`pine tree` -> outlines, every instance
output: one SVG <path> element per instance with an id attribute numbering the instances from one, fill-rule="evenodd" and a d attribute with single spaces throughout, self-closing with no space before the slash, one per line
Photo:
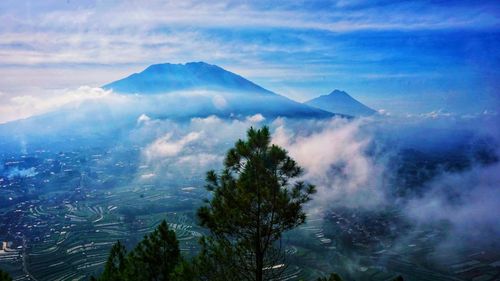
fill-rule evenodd
<path id="1" fill-rule="evenodd" d="M 342 281 L 344 280 L 340 277 L 341 276 L 335 273 L 331 273 L 329 277 L 318 278 L 317 281 Z"/>
<path id="2" fill-rule="evenodd" d="M 126 248 L 122 245 L 120 241 L 117 241 L 112 247 L 103 272 L 99 280 L 106 281 L 119 281 L 124 280 L 124 275 L 126 268 Z"/>
<path id="3" fill-rule="evenodd" d="M 171 280 L 170 275 L 181 261 L 179 243 L 173 230 L 169 230 L 166 222 L 164 219 L 159 226 L 151 233 L 145 236 L 144 238 L 128 256 L 129 267 L 127 274 L 129 280 L 160 281 L 166 281 Z"/>
<path id="4" fill-rule="evenodd" d="M 8 273 L 1 270 L 0 271 L 0 281 L 12 281 L 12 279 Z"/>
<path id="5" fill-rule="evenodd" d="M 226 155 L 223 172 L 219 175 L 212 171 L 207 172 L 207 189 L 212 192 L 212 198 L 198 210 L 198 217 L 201 225 L 208 228 L 211 234 L 210 239 L 205 239 L 204 243 L 205 257 L 216 256 L 225 256 L 224 263 L 218 267 L 237 275 L 229 276 L 230 280 L 236 280 L 240 279 L 261 281 L 279 277 L 285 267 L 276 267 L 284 262 L 284 250 L 280 248 L 282 235 L 285 231 L 295 228 L 305 222 L 306 216 L 302 208 L 304 204 L 310 200 L 310 195 L 315 192 L 314 186 L 297 180 L 303 171 L 293 159 L 288 156 L 287 151 L 276 145 L 271 144 L 271 136 L 268 128 L 264 127 L 258 131 L 252 128 L 247 132 L 247 141 L 239 140 Z"/>
<path id="6" fill-rule="evenodd" d="M 180 253 L 179 244 L 174 231 L 169 229 L 164 219 L 157 228 L 143 239 L 128 255 L 125 248 L 119 240 L 112 248 L 103 272 L 99 278 L 94 278 L 90 280 L 109 281 L 158 281 L 181 280 L 178 278 L 176 279 L 171 276 L 175 271 L 177 266 L 183 266 L 176 270 L 181 271 L 185 276 L 189 265 L 183 263 Z M 184 276 L 178 273 L 177 276 Z"/>

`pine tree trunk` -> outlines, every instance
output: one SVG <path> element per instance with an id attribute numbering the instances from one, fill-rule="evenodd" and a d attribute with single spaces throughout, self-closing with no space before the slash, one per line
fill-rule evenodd
<path id="1" fill-rule="evenodd" d="M 262 235 L 261 231 L 261 205 L 262 201 L 261 199 L 260 188 L 262 185 L 260 181 L 260 176 L 261 174 L 256 171 L 257 176 L 258 174 L 257 187 L 257 226 L 256 249 L 256 281 L 263 281 L 263 257 L 264 255 L 262 251 L 261 239 Z"/>
<path id="2" fill-rule="evenodd" d="M 262 252 L 261 254 L 260 251 L 257 253 L 256 254 L 256 281 L 263 281 L 263 257 Z"/>

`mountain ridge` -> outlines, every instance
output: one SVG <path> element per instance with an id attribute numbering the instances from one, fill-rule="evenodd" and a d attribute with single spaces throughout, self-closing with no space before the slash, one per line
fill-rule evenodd
<path id="1" fill-rule="evenodd" d="M 281 117 L 299 118 L 310 117 L 317 118 L 330 117 L 336 115 L 330 112 L 303 104 L 268 90 L 241 76 L 216 65 L 200 62 L 189 62 L 182 64 L 176 64 L 166 63 L 150 65 L 141 72 L 132 74 L 122 79 L 110 83 L 103 86 L 104 89 L 109 89 L 122 94 L 157 95 L 164 94 L 172 96 L 172 104 L 179 105 L 181 99 L 182 106 L 196 108 L 195 116 L 204 116 L 212 114 L 219 116 L 252 115 L 260 113 L 267 117 Z M 193 99 L 188 99 L 179 94 L 177 96 L 174 92 L 185 92 L 190 91 L 196 94 L 196 90 L 206 91 Z M 176 95 L 179 100 L 174 100 Z"/>
<path id="2" fill-rule="evenodd" d="M 375 110 L 367 106 L 350 96 L 347 92 L 336 89 L 334 89 L 331 93 L 319 96 L 308 101 L 304 102 L 304 104 L 324 110 L 330 112 L 340 114 L 355 116 L 368 116 L 376 113 Z"/>
<path id="3" fill-rule="evenodd" d="M 250 91 L 258 93 L 275 94 L 275 93 L 266 89 L 243 77 L 233 72 L 227 70 L 219 66 L 199 61 L 200 62 L 190 62 L 182 64 L 163 63 L 150 65 L 141 72 L 134 73 L 126 77 L 102 86 L 105 89 L 111 89 L 117 92 L 127 94 L 133 93 L 148 94 L 156 94 L 184 90 L 188 90 L 200 88 L 207 89 L 228 89 L 242 91 Z"/>

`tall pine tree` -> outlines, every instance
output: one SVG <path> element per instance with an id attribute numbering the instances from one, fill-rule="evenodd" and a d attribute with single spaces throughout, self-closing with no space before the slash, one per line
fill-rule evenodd
<path id="1" fill-rule="evenodd" d="M 272 143 L 268 127 L 257 130 L 251 128 L 247 133 L 247 140 L 239 140 L 226 156 L 223 171 L 219 174 L 212 170 L 207 173 L 207 189 L 213 193 L 210 200 L 197 211 L 200 224 L 210 230 L 211 236 L 204 240 L 205 258 L 216 257 L 225 257 L 218 268 L 230 273 L 226 280 L 254 280 L 258 281 L 274 279 L 282 275 L 285 251 L 280 247 L 283 232 L 294 228 L 305 222 L 306 216 L 302 208 L 315 191 L 315 186 L 297 180 L 303 171 L 293 159 L 289 157 L 286 150 Z M 225 279 L 224 272 L 217 273 L 215 268 L 210 272 L 214 279 Z"/>

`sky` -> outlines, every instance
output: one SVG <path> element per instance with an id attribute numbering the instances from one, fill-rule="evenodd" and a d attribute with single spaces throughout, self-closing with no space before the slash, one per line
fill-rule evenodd
<path id="1" fill-rule="evenodd" d="M 368 1 L 361 0 L 313 1 L 113 1 L 39 1 L 7 0 L 0 3 L 0 99 L 5 101 L 36 100 L 55 93 L 63 95 L 65 89 L 75 89 L 82 86 L 97 87 L 141 70 L 149 65 L 159 63 L 183 63 L 193 61 L 204 61 L 237 73 L 275 92 L 299 101 L 304 101 L 337 89 L 343 90 L 371 107 L 398 114 L 449 111 L 476 113 L 485 111 L 495 111 L 499 106 L 500 72 L 500 4 L 496 1 Z"/>

